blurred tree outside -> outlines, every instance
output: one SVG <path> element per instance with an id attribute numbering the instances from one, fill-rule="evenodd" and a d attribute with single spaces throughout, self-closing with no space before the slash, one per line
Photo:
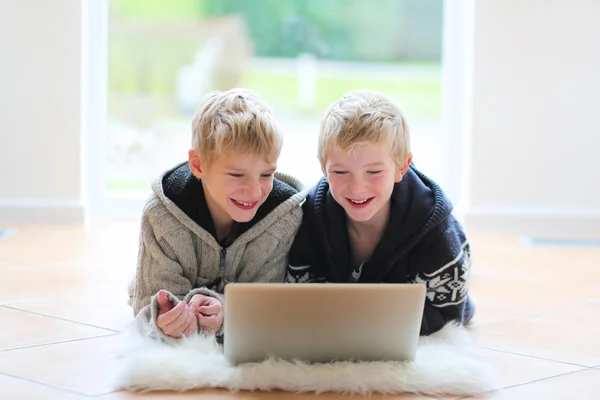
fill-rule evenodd
<path id="1" fill-rule="evenodd" d="M 109 35 L 109 140 L 113 140 L 111 161 L 114 165 L 123 164 L 134 152 L 148 164 L 156 163 L 156 148 L 167 151 L 159 139 L 181 131 L 178 147 L 189 139 L 189 124 L 194 107 L 184 107 L 179 100 L 188 89 L 188 103 L 196 104 L 201 96 L 200 90 L 182 79 L 201 71 L 205 83 L 201 91 L 242 86 L 255 90 L 275 108 L 276 114 L 293 127 L 302 119 L 316 121 L 331 102 L 349 90 L 366 88 L 386 92 L 402 104 L 410 120 L 436 122 L 440 119 L 441 86 L 442 0 L 202 0 L 110 0 Z M 299 100 L 300 71 L 299 61 L 305 53 L 315 56 L 314 99 L 308 107 Z M 146 187 L 145 179 L 121 176 L 112 180 L 111 187 Z M 144 134 L 148 139 L 143 142 L 135 138 Z"/>

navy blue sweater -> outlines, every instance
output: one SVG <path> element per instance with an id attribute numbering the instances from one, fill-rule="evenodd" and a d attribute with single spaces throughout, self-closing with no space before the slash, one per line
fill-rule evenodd
<path id="1" fill-rule="evenodd" d="M 468 297 L 467 288 L 471 262 L 469 244 L 459 223 L 452 215 L 452 205 L 438 185 L 411 165 L 401 182 L 395 184 L 391 197 L 391 211 L 388 226 L 370 258 L 357 269 L 354 261 L 348 235 L 345 210 L 333 199 L 327 181 L 323 178 L 311 190 L 303 206 L 304 214 L 303 221 L 290 252 L 286 281 L 292 283 L 332 282 L 337 283 L 417 283 L 426 284 L 427 292 L 421 335 L 428 335 L 439 330 L 449 321 L 456 321 L 467 324 L 473 315 L 473 307 Z"/>

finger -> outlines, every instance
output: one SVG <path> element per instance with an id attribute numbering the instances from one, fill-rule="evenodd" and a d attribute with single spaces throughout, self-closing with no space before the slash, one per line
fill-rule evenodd
<path id="1" fill-rule="evenodd" d="M 170 336 L 175 337 L 179 337 L 181 333 L 181 329 L 180 328 L 182 324 L 185 320 L 185 314 L 180 314 L 180 316 L 176 319 L 168 324 L 162 324 L 162 326 L 159 325 L 164 333 Z"/>
<path id="2" fill-rule="evenodd" d="M 207 317 L 201 316 L 199 316 L 199 324 L 203 327 L 209 329 L 214 329 L 220 327 L 219 320 L 216 315 L 212 315 Z"/>
<path id="3" fill-rule="evenodd" d="M 182 322 L 182 324 L 174 329 L 174 334 L 178 337 L 189 336 L 186 333 L 190 328 L 191 325 L 193 328 L 192 322 L 196 321 L 195 320 L 195 316 L 190 313 L 188 313 L 186 317 Z"/>
<path id="4" fill-rule="evenodd" d="M 180 337 L 185 331 L 188 327 L 190 323 L 196 317 L 192 313 L 188 312 L 182 313 L 178 319 L 170 324 L 168 328 L 174 337 Z"/>
<path id="5" fill-rule="evenodd" d="M 208 299 L 208 297 L 204 295 L 200 294 L 197 294 L 192 297 L 189 303 L 192 304 L 192 303 L 196 303 L 199 305 L 205 304 Z"/>
<path id="6" fill-rule="evenodd" d="M 197 320 L 195 316 L 193 315 L 191 315 L 190 321 L 188 326 L 184 332 L 184 336 L 189 336 L 196 332 L 198 328 Z"/>
<path id="7" fill-rule="evenodd" d="M 199 327 L 201 328 L 203 332 L 210 333 L 217 333 L 220 329 L 222 325 L 222 319 L 218 317 L 215 317 L 213 326 L 209 327 Z"/>
<path id="8" fill-rule="evenodd" d="M 163 314 L 158 316 L 157 323 L 160 322 L 162 326 L 166 326 L 170 324 L 177 319 L 178 319 L 181 314 L 187 309 L 187 305 L 185 302 L 181 302 L 171 310 Z"/>
<path id="9" fill-rule="evenodd" d="M 170 299 L 169 300 L 168 293 L 164 290 L 160 290 L 157 295 L 157 300 L 159 307 L 159 314 L 163 314 L 169 311 L 174 308 L 174 306 Z"/>
<path id="10" fill-rule="evenodd" d="M 181 336 L 181 330 L 180 326 L 175 323 L 178 321 L 176 321 L 160 329 L 167 335 L 171 337 L 178 338 Z"/>
<path id="11" fill-rule="evenodd" d="M 217 314 L 222 311 L 222 307 L 219 303 L 219 305 L 215 305 L 201 306 L 198 308 L 198 312 L 205 315 L 212 315 Z"/>

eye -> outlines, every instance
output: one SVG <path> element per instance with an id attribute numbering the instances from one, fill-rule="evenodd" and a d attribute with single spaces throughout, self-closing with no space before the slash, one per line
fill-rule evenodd
<path id="1" fill-rule="evenodd" d="M 347 174 L 347 171 L 332 171 L 334 174 L 339 175 L 343 175 Z"/>
<path id="2" fill-rule="evenodd" d="M 273 173 L 268 173 L 270 174 L 262 174 L 261 177 L 264 178 L 269 178 L 273 177 Z"/>
<path id="3" fill-rule="evenodd" d="M 376 175 L 381 173 L 383 171 L 379 170 L 374 170 L 376 171 L 367 171 L 368 174 L 372 175 Z"/>
<path id="4" fill-rule="evenodd" d="M 235 178 L 239 178 L 243 177 L 243 174 L 233 173 L 229 173 L 229 175 Z"/>

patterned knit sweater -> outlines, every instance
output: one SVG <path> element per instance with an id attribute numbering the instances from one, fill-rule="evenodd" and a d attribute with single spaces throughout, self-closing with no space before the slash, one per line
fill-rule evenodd
<path id="1" fill-rule="evenodd" d="M 451 214 L 452 205 L 438 185 L 412 166 L 400 182 L 395 184 L 391 197 L 390 219 L 383 235 L 369 259 L 361 264 L 355 262 L 348 235 L 345 212 L 332 196 L 327 182 L 323 179 L 311 189 L 303 206 L 304 213 L 303 222 L 290 251 L 289 265 L 286 281 L 292 283 L 330 282 L 335 283 L 416 283 L 426 285 L 427 292 L 421 329 L 421 335 L 428 335 L 439 330 L 447 323 L 451 321 L 467 324 L 473 315 L 474 308 L 468 295 L 468 287 L 471 264 L 470 245 L 460 224 Z"/>
<path id="2" fill-rule="evenodd" d="M 305 192 L 299 192 L 302 185 L 297 179 L 286 174 L 276 173 L 273 189 L 251 222 L 235 224 L 235 236 L 228 238 L 227 243 L 218 243 L 205 200 L 201 182 L 192 175 L 187 163 L 182 163 L 168 171 L 152 184 L 153 193 L 144 207 L 141 225 L 139 254 L 135 282 L 130 290 L 131 300 L 138 327 L 147 335 L 171 343 L 177 340 L 163 334 L 156 324 L 158 313 L 157 292 L 162 289 L 168 292 L 170 300 L 176 305 L 182 300 L 187 302 L 196 294 L 203 294 L 219 298 L 223 302 L 222 292 L 228 282 L 283 282 L 287 261 L 287 255 L 302 219 L 301 203 L 305 198 Z"/>

